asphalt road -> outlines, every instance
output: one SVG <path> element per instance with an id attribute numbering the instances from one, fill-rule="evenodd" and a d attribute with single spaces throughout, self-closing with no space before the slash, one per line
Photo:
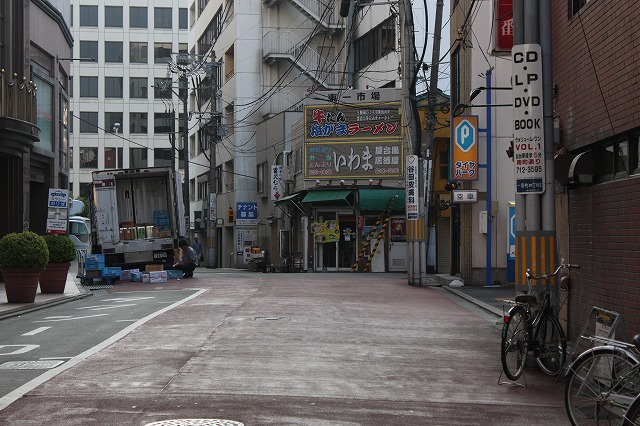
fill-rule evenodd
<path id="1" fill-rule="evenodd" d="M 126 327 L 75 363 L 72 359 L 46 373 L 50 376 L 0 412 L 0 425 L 54 424 L 59 425 L 143 425 L 160 421 L 172 424 L 200 424 L 179 419 L 227 419 L 251 425 L 568 425 L 563 403 L 563 383 L 532 369 L 526 371 L 527 387 L 500 384 L 499 328 L 494 317 L 488 317 L 440 289 L 409 286 L 404 274 L 315 273 L 301 274 L 271 274 L 196 270 L 196 279 L 170 282 L 165 285 L 124 284 L 115 287 L 112 297 L 140 296 L 142 290 L 151 295 L 179 289 L 191 291 L 193 298 L 157 314 L 132 316 L 136 327 Z M 73 336 L 61 337 L 59 344 L 64 346 Z M 37 328 L 31 323 L 25 330 Z"/>

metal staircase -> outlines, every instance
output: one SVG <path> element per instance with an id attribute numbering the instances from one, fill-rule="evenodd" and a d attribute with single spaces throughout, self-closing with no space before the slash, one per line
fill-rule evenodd
<path id="1" fill-rule="evenodd" d="M 272 7 L 286 1 L 310 19 L 320 26 L 323 31 L 327 31 L 331 33 L 345 29 L 344 19 L 338 16 L 338 8 L 327 5 L 327 0 L 324 1 L 320 0 L 263 0 L 264 4 L 269 7 Z"/>

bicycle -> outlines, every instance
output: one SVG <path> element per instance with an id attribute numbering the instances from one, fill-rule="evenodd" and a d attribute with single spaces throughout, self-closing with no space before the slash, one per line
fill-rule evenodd
<path id="1" fill-rule="evenodd" d="M 559 322 L 551 307 L 549 285 L 549 279 L 554 276 L 573 268 L 578 269 L 579 265 L 562 264 L 551 274 L 546 274 L 539 276 L 533 276 L 531 270 L 527 269 L 526 274 L 528 289 L 528 294 L 517 296 L 513 305 L 504 317 L 501 345 L 501 360 L 504 373 L 512 381 L 518 380 L 523 373 L 528 354 L 533 354 L 540 369 L 546 374 L 553 376 L 559 375 L 563 368 L 566 356 L 566 338 Z M 532 294 L 532 280 L 545 280 L 546 284 L 541 306 L 534 315 L 532 308 L 538 302 L 536 296 Z M 561 278 L 561 285 L 566 285 L 564 277 Z"/>
<path id="2" fill-rule="evenodd" d="M 624 417 L 624 422 L 623 420 L 622 426 L 640 426 L 640 393 L 634 400 L 629 407 Z"/>
<path id="3" fill-rule="evenodd" d="M 633 402 L 640 393 L 640 333 L 633 338 L 632 344 L 612 339 L 597 336 L 589 337 L 583 337 L 600 345 L 586 350 L 571 364 L 568 371 L 565 392 L 565 405 L 568 416 L 573 426 L 594 424 L 619 425 L 629 425 L 636 424 L 640 415 L 640 402 Z"/>

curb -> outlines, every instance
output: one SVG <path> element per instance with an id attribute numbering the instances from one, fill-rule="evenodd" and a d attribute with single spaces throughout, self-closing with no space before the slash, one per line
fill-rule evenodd
<path id="1" fill-rule="evenodd" d="M 460 297 L 490 313 L 496 315 L 497 317 L 502 318 L 503 314 L 502 310 L 488 304 L 482 301 L 472 297 L 454 288 L 447 286 L 442 286 L 448 291 L 455 294 Z"/>

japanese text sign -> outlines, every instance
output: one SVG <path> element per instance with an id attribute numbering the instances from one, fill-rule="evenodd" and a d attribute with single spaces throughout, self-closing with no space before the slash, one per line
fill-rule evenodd
<path id="1" fill-rule="evenodd" d="M 497 51 L 510 52 L 513 46 L 513 37 L 514 33 L 513 18 L 513 0 L 494 0 L 494 22 L 493 26 L 494 36 L 494 50 Z"/>
<path id="2" fill-rule="evenodd" d="M 419 214 L 419 161 L 417 155 L 408 155 L 406 163 L 406 173 L 405 177 L 406 181 L 406 220 L 418 220 Z"/>
<path id="3" fill-rule="evenodd" d="M 455 180 L 478 180 L 478 145 L 477 141 L 478 135 L 478 116 L 459 116 L 453 118 L 453 138 L 452 163 L 451 178 Z"/>
<path id="4" fill-rule="evenodd" d="M 258 210 L 257 203 L 238 202 L 236 205 L 236 225 L 241 226 L 243 225 L 248 226 L 256 226 L 258 223 Z"/>
<path id="5" fill-rule="evenodd" d="M 276 201 L 284 196 L 283 165 L 271 165 L 271 180 L 270 178 L 271 186 L 271 200 Z"/>

